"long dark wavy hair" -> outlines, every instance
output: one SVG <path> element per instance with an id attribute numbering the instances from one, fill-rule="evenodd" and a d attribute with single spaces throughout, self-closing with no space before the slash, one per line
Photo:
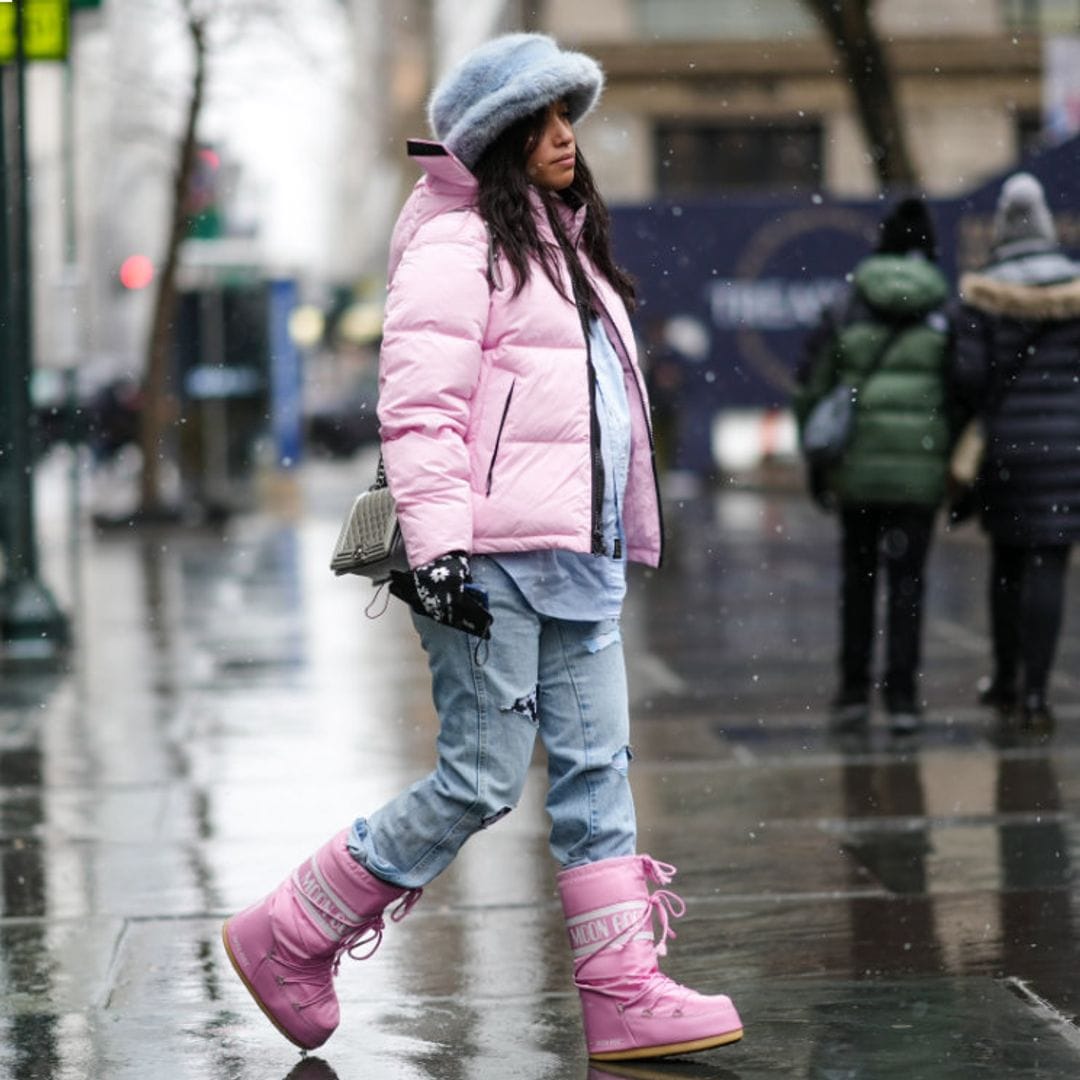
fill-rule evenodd
<path id="1" fill-rule="evenodd" d="M 592 288 L 557 211 L 560 201 L 575 211 L 583 205 L 588 209 L 581 243 L 589 259 L 613 287 L 631 312 L 637 300 L 633 281 L 613 260 L 610 237 L 610 216 L 579 148 L 576 152 L 574 179 L 570 186 L 558 192 L 537 188 L 546 206 L 551 227 L 568 266 L 575 296 L 567 296 L 550 246 L 541 239 L 531 207 L 525 165 L 542 132 L 548 108 L 544 107 L 506 129 L 485 151 L 473 168 L 479 184 L 478 209 L 491 231 L 496 253 L 504 255 L 515 276 L 514 296 L 521 292 L 530 274 L 530 257 L 537 259 L 550 281 L 570 303 L 575 303 L 575 297 L 592 308 L 596 306 Z"/>

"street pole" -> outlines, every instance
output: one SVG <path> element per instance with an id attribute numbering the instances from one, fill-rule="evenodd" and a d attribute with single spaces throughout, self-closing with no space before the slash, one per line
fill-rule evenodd
<path id="1" fill-rule="evenodd" d="M 12 428 L 9 375 L 15 352 L 12 319 L 14 307 L 10 255 L 10 234 L 9 221 L 12 211 L 9 195 L 7 159 L 8 155 L 7 136 L 6 71 L 0 65 L 0 377 L 4 379 L 0 391 L 0 489 L 3 493 L 3 503 L 0 507 L 0 551 L 7 562 L 11 530 L 6 509 L 13 502 L 10 493 L 13 482 L 11 457 L 8 435 Z"/>
<path id="2" fill-rule="evenodd" d="M 40 582 L 34 513 L 31 378 L 33 368 L 32 289 L 26 99 L 25 0 L 15 0 L 16 190 L 14 273 L 8 275 L 13 283 L 3 390 L 8 403 L 5 417 L 4 456 L 6 460 L 4 498 L 6 516 L 4 577 L 0 599 L 0 653 L 5 659 L 50 661 L 58 658 L 69 642 L 69 625 L 48 589 Z"/>
<path id="3" fill-rule="evenodd" d="M 75 131 L 74 18 L 69 27 L 68 54 L 63 67 L 64 76 L 61 125 L 62 137 L 64 228 L 64 268 L 60 284 L 60 301 L 64 307 L 63 326 L 69 331 L 62 334 L 58 355 L 64 370 L 67 441 L 70 454 L 69 489 L 69 564 L 71 568 L 71 603 L 74 609 L 73 620 L 77 620 L 83 597 L 81 548 L 81 479 L 82 449 L 77 428 L 79 387 L 78 364 L 80 351 L 78 321 L 83 305 L 77 302 L 80 277 L 77 261 L 77 232 L 75 158 Z"/>

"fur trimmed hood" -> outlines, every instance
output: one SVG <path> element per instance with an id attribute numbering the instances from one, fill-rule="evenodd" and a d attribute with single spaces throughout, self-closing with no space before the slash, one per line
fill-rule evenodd
<path id="1" fill-rule="evenodd" d="M 988 314 L 1023 320 L 1042 320 L 1061 321 L 1080 318 L 1080 278 L 1048 285 L 1032 285 L 1001 281 L 984 274 L 968 273 L 961 278 L 959 290 L 961 300 L 973 307 Z"/>
<path id="2" fill-rule="evenodd" d="M 553 102 L 566 99 L 572 123 L 577 123 L 594 108 L 603 87 L 604 76 L 597 62 L 583 53 L 561 50 L 553 38 L 543 34 L 519 33 L 500 36 L 478 47 L 440 81 L 429 101 L 428 120 L 437 138 L 471 170 L 490 144 L 509 126 Z"/>

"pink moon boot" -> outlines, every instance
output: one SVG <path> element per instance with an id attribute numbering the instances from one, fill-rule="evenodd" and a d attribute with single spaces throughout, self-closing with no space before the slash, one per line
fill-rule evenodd
<path id="1" fill-rule="evenodd" d="M 269 895 L 226 921 L 221 934 L 231 963 L 259 1007 L 284 1036 L 304 1050 L 322 1046 L 339 1024 L 339 1006 L 333 983 L 344 952 L 359 960 L 370 956 L 380 944 L 384 927 L 383 911 L 399 897 L 401 901 L 389 916 L 395 922 L 404 917 L 421 895 L 421 890 L 405 890 L 374 877 L 349 854 L 346 845 L 349 830 L 343 830 L 301 865 Z M 356 952 L 367 945 L 367 952 Z"/>
<path id="2" fill-rule="evenodd" d="M 705 996 L 675 982 L 658 971 L 657 956 L 666 953 L 666 938 L 675 936 L 668 924 L 670 916 L 681 917 L 686 905 L 674 892 L 661 888 L 649 893 L 649 882 L 667 886 L 676 869 L 643 854 L 609 859 L 562 871 L 557 878 L 573 957 L 575 982 L 580 994 L 589 1057 L 600 1062 L 645 1059 L 704 1050 L 741 1040 L 744 1031 L 739 1015 L 728 996 Z M 661 923 L 660 941 L 654 941 L 653 914 Z"/>

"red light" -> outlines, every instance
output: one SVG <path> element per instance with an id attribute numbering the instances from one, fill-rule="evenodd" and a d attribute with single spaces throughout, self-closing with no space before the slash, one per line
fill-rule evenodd
<path id="1" fill-rule="evenodd" d="M 126 288 L 132 290 L 139 290 L 145 288 L 154 280 L 154 267 L 152 261 L 146 255 L 132 255 L 125 259 L 121 265 L 119 272 L 119 278 L 122 285 Z"/>
<path id="2" fill-rule="evenodd" d="M 211 148 L 205 147 L 198 150 L 198 155 L 202 162 L 204 164 L 211 169 L 215 170 L 219 168 L 221 163 L 220 155 Z"/>

